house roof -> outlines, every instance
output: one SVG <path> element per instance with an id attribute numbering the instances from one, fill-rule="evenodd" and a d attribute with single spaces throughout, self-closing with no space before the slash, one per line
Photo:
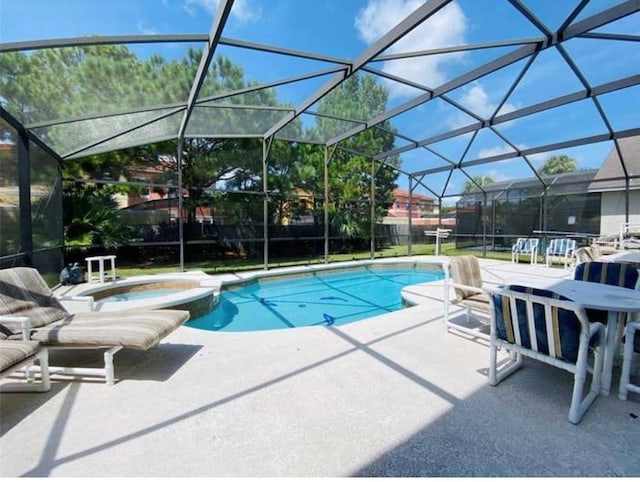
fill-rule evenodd
<path id="1" fill-rule="evenodd" d="M 416 193 L 412 193 L 412 198 L 414 201 L 419 200 L 434 202 L 435 198 L 428 196 Z M 394 198 L 401 197 L 409 197 L 409 191 L 397 188 L 393 192 Z"/>
<path id="2" fill-rule="evenodd" d="M 613 191 L 624 190 L 626 186 L 625 179 L 625 174 L 618 150 L 614 145 L 589 187 L 589 192 Z M 635 136 L 618 140 L 618 145 L 624 160 L 624 166 L 629 176 L 640 176 L 640 136 Z M 640 178 L 629 178 L 629 189 L 640 189 Z M 615 180 L 603 181 L 603 179 L 620 178 Z"/>
<path id="3" fill-rule="evenodd" d="M 584 193 L 598 172 L 598 169 L 587 169 L 577 171 L 541 176 L 542 181 L 548 186 L 547 193 L 553 195 Z M 487 184 L 482 187 L 487 192 L 487 201 L 498 200 L 505 200 L 508 193 L 518 192 L 518 196 L 524 197 L 541 196 L 544 190 L 544 186 L 536 176 L 524 179 L 503 181 Z M 482 200 L 483 196 L 482 191 L 475 191 L 467 193 L 462 197 L 461 202 L 465 202 Z"/>

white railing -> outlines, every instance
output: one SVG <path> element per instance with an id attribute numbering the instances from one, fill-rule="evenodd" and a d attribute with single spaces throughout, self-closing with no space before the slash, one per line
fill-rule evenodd
<path id="1" fill-rule="evenodd" d="M 434 231 L 429 230 L 423 231 L 425 236 L 436 236 L 436 246 L 435 255 L 438 256 L 440 255 L 440 239 L 448 239 L 451 229 L 438 228 Z"/>
<path id="2" fill-rule="evenodd" d="M 624 222 L 620 224 L 619 245 L 619 249 L 625 249 L 629 243 L 625 243 L 625 235 L 629 235 L 632 231 L 636 234 L 640 235 L 640 222 Z"/>

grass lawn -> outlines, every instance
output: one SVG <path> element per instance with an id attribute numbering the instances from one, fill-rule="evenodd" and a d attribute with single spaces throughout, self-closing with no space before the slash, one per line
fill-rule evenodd
<path id="1" fill-rule="evenodd" d="M 231 259 L 229 260 L 217 260 L 185 263 L 185 270 L 200 270 L 210 274 L 214 274 L 253 270 L 262 270 L 264 266 L 261 259 Z M 179 271 L 179 263 L 173 263 L 154 266 L 137 267 L 129 266 L 118 266 L 117 271 L 119 276 L 126 277 L 130 276 L 155 274 Z M 324 256 L 315 256 L 317 257 L 280 258 L 269 263 L 270 268 L 324 263 Z M 456 249 L 455 244 L 451 242 L 441 244 L 441 254 L 451 256 L 471 254 L 482 258 L 482 252 L 477 250 L 470 250 Z M 369 250 L 345 254 L 330 254 L 329 262 L 335 262 L 370 259 Z M 407 256 L 407 246 L 398 245 L 376 251 L 376 259 L 401 256 Z M 436 247 L 432 244 L 412 245 L 412 255 L 433 255 Z M 501 252 L 487 251 L 487 258 L 496 259 L 511 260 L 511 252 Z"/>

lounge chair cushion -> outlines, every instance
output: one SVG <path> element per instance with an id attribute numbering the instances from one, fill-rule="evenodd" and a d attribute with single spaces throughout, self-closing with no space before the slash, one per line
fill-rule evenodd
<path id="1" fill-rule="evenodd" d="M 0 270 L 0 315 L 28 316 L 32 328 L 38 328 L 65 318 L 69 314 L 56 298 L 52 294 L 50 290 L 37 270 L 32 268 L 19 267 L 10 269 Z"/>
<path id="2" fill-rule="evenodd" d="M 455 283 L 470 286 L 477 288 L 482 288 L 482 278 L 479 264 L 477 258 L 471 255 L 464 255 L 453 258 L 450 264 L 450 274 Z M 456 287 L 455 290 L 457 302 L 477 294 L 475 291 L 461 289 Z"/>
<path id="3" fill-rule="evenodd" d="M 490 301 L 489 296 L 483 293 L 479 294 L 475 294 L 464 299 L 460 303 L 464 306 L 468 307 L 472 309 L 490 312 Z"/>
<path id="4" fill-rule="evenodd" d="M 3 372 L 18 363 L 37 353 L 39 345 L 39 343 L 35 341 L 14 341 L 0 340 L 0 372 Z"/>
<path id="5" fill-rule="evenodd" d="M 67 345 L 76 347 L 81 346 L 90 347 L 121 346 L 127 348 L 146 350 L 158 344 L 160 340 L 183 324 L 189 317 L 189 312 L 181 310 L 133 310 L 120 312 L 95 312 L 70 315 L 63 320 L 37 330 L 32 335 L 32 339 L 40 341 L 45 345 L 51 345 L 60 346 Z"/>
<path id="6" fill-rule="evenodd" d="M 580 323 L 574 312 L 558 308 L 552 310 L 554 330 L 559 337 L 560 343 L 555 347 L 557 358 L 576 363 L 579 345 Z M 508 298 L 495 293 L 494 298 L 497 337 L 510 343 L 515 343 L 514 321 L 515 317 L 512 313 Z M 550 355 L 545 319 L 544 308 L 541 304 L 534 304 L 533 308 L 535 324 L 535 334 L 539 352 Z M 532 346 L 527 324 L 526 306 L 524 300 L 517 300 L 516 305 L 521 343 L 518 344 L 528 349 Z M 514 285 L 505 287 L 513 291 L 524 292 L 537 296 L 550 297 L 561 300 L 568 299 L 550 291 Z"/>

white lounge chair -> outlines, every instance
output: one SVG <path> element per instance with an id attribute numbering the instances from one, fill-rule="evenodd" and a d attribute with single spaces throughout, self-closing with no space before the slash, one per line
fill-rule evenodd
<path id="1" fill-rule="evenodd" d="M 31 325 L 29 336 L 30 340 L 36 341 L 48 349 L 107 349 L 104 353 L 104 368 L 68 367 L 50 367 L 50 373 L 60 373 L 65 375 L 103 377 L 109 386 L 114 383 L 113 355 L 123 348 L 146 350 L 155 346 L 166 336 L 188 320 L 190 312 L 181 310 L 132 310 L 116 312 L 95 312 L 72 314 L 65 309 L 51 292 L 41 275 L 35 269 L 22 267 L 0 270 L 0 327 L 9 339 L 22 339 L 22 323 L 27 318 Z"/>
<path id="2" fill-rule="evenodd" d="M 445 267 L 445 290 L 444 321 L 446 329 L 453 329 L 485 339 L 489 338 L 487 330 L 490 314 L 490 306 L 489 299 L 483 288 L 483 283 L 478 259 L 471 255 L 453 257 Z M 467 327 L 450 321 L 450 304 L 463 306 L 466 311 Z M 480 319 L 481 325 L 471 328 L 471 313 L 476 314 Z M 450 291 L 452 287 L 455 292 L 455 299 L 450 302 Z"/>
<path id="3" fill-rule="evenodd" d="M 45 392 L 50 390 L 50 382 L 48 364 L 48 352 L 46 348 L 42 348 L 38 341 L 29 341 L 30 322 L 26 317 L 19 320 L 22 336 L 22 340 L 8 340 L 10 333 L 5 330 L 0 330 L 0 379 L 11 376 L 22 369 L 26 369 L 38 362 L 40 367 L 41 378 L 40 382 L 35 382 L 34 377 L 29 371 L 25 371 L 24 377 L 26 382 L 12 382 L 0 384 L 0 392 Z M 0 323 L 4 318 L 0 316 Z M 13 317 L 9 321 L 16 321 Z"/>

